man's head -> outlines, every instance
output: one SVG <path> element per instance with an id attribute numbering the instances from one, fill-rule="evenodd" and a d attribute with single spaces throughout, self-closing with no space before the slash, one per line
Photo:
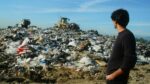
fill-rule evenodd
<path id="1" fill-rule="evenodd" d="M 117 9 L 119 10 L 116 10 L 112 13 L 111 18 L 113 21 L 114 22 L 116 23 L 114 24 L 118 24 L 123 27 L 126 28 L 127 24 L 128 26 L 129 19 L 129 15 L 127 10 L 121 9 Z M 116 25 L 115 26 L 116 28 Z"/>

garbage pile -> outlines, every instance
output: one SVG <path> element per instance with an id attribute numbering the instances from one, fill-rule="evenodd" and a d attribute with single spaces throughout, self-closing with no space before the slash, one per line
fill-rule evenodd
<path id="1" fill-rule="evenodd" d="M 101 66 L 105 66 L 110 56 L 112 49 L 113 44 L 115 40 L 115 36 L 111 36 L 103 35 L 99 34 L 97 31 L 93 30 L 86 31 L 65 29 L 51 28 L 43 29 L 30 27 L 28 28 L 19 27 L 15 28 L 11 28 L 1 29 L 0 32 L 1 37 L 0 38 L 0 76 L 1 74 L 0 80 L 13 80 L 17 79 L 19 77 L 19 80 L 25 80 L 24 77 L 32 77 L 30 78 L 33 79 L 38 79 L 35 77 L 42 77 L 41 75 L 39 76 L 40 73 L 48 71 L 51 69 L 64 67 L 65 68 L 74 69 L 75 71 L 79 71 L 95 73 L 102 68 L 101 67 Z M 150 63 L 150 58 L 149 60 L 150 55 L 148 54 L 147 53 L 145 57 L 145 52 L 149 52 L 150 48 L 150 45 L 146 45 L 142 43 L 138 42 L 137 41 L 137 46 L 138 64 L 146 63 Z M 10 77 L 13 77 L 13 79 L 10 79 Z M 37 76 L 32 76 L 33 74 Z"/>
<path id="2" fill-rule="evenodd" d="M 137 53 L 136 51 L 138 57 L 137 64 L 150 64 L 150 42 L 142 43 L 144 42 L 138 41 L 136 43 L 136 49 Z"/>

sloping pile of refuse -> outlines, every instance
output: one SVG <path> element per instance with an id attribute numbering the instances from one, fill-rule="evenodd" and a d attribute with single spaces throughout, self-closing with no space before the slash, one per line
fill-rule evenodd
<path id="1" fill-rule="evenodd" d="M 110 56 L 112 49 L 113 44 L 115 40 L 115 36 L 111 36 L 103 35 L 99 34 L 97 31 L 93 30 L 86 31 L 65 29 L 51 28 L 44 29 L 33 27 L 26 28 L 22 28 L 16 27 L 18 28 L 12 28 L 0 29 L 0 36 L 1 34 L 0 41 L 0 81 L 11 81 L 18 80 L 18 82 L 21 82 L 26 80 L 27 79 L 35 81 L 40 81 L 36 79 L 38 79 L 43 80 L 41 79 L 44 75 L 44 74 L 52 69 L 66 68 L 75 70 L 76 71 L 95 73 L 100 70 L 102 66 L 106 66 L 106 62 L 107 62 Z M 137 42 L 137 50 L 138 60 L 137 64 L 141 64 L 150 63 L 150 58 L 149 60 L 150 54 L 150 44 L 145 44 L 141 42 Z M 56 81 L 51 79 L 51 83 Z"/>

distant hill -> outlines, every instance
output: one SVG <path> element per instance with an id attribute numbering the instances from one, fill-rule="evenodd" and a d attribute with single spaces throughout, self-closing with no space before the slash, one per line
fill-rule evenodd
<path id="1" fill-rule="evenodd" d="M 150 41 L 150 36 L 146 36 L 148 37 L 142 37 L 145 39 L 149 41 Z"/>
<path id="2" fill-rule="evenodd" d="M 139 38 L 143 38 L 144 39 L 150 41 L 150 36 L 145 36 L 135 35 L 135 37 L 139 39 Z"/>

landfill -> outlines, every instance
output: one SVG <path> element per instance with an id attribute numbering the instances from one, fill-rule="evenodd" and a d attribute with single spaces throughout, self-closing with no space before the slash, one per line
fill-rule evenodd
<path id="1" fill-rule="evenodd" d="M 95 30 L 84 31 L 80 29 L 76 30 L 77 29 L 62 29 L 53 27 L 45 29 L 34 26 L 29 26 L 28 28 L 25 26 L 20 27 L 16 26 L 16 27 L 0 29 L 0 82 L 13 83 L 49 83 L 56 84 L 54 83 L 63 84 L 70 84 L 71 82 L 76 84 L 83 84 L 82 80 L 89 81 L 84 83 L 87 84 L 105 84 L 105 71 L 107 64 L 107 62 L 111 54 L 113 43 L 115 42 L 116 36 L 111 36 L 100 34 Z M 143 83 L 150 81 L 143 78 L 145 77 L 143 74 L 148 74 L 150 77 L 150 68 L 146 69 L 146 71 L 141 73 L 142 77 L 137 73 L 142 69 L 137 66 L 146 67 L 150 67 L 150 42 L 142 42 L 138 39 L 136 43 L 138 60 L 136 65 L 137 67 L 131 72 L 135 75 L 130 76 L 129 83 L 132 84 L 137 84 L 142 78 L 146 81 Z M 131 81 L 135 79 L 137 81 Z M 73 81 L 77 80 L 78 82 Z"/>

